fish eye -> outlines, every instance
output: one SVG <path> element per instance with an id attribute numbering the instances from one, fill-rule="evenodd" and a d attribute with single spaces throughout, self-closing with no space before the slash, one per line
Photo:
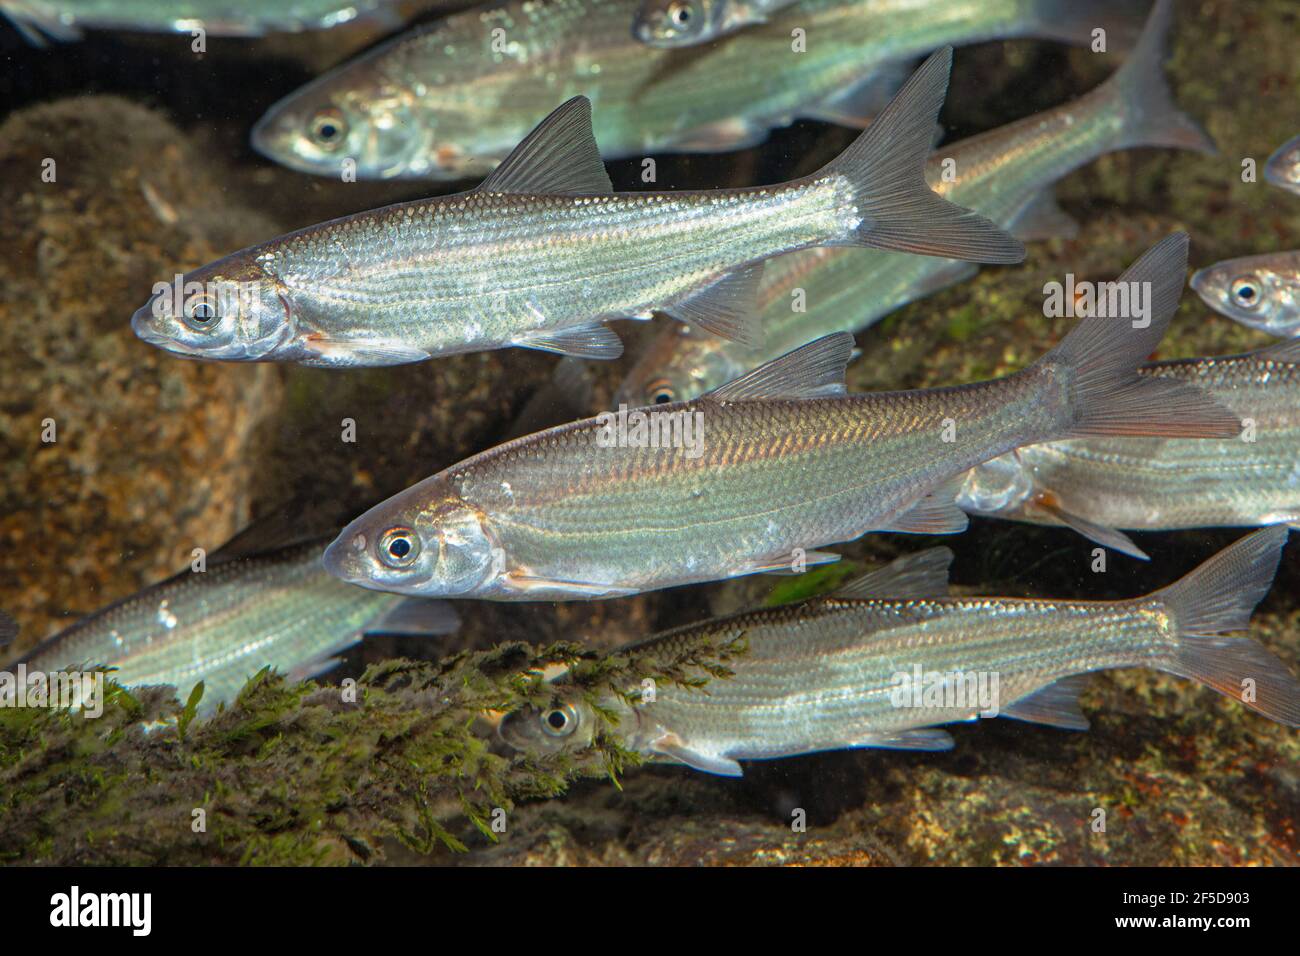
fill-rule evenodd
<path id="1" fill-rule="evenodd" d="M 669 381 L 665 379 L 661 379 L 651 383 L 648 389 L 648 394 L 651 404 L 663 404 L 670 403 L 676 399 L 676 392 Z"/>
<path id="2" fill-rule="evenodd" d="M 1240 276 L 1231 283 L 1230 291 L 1234 303 L 1243 308 L 1252 309 L 1257 307 L 1260 301 L 1259 282 L 1254 275 Z"/>
<path id="3" fill-rule="evenodd" d="M 670 22 L 675 26 L 680 28 L 688 25 L 692 17 L 692 13 L 689 3 L 679 2 L 671 3 L 668 8 L 668 14 Z"/>
<path id="4" fill-rule="evenodd" d="M 379 541 L 378 554 L 381 561 L 386 565 L 393 568 L 404 568 L 410 566 L 418 556 L 420 551 L 419 539 L 412 529 L 404 527 L 396 527 L 384 532 Z"/>
<path id="5" fill-rule="evenodd" d="M 310 138 L 320 147 L 328 149 L 337 148 L 345 140 L 347 131 L 347 124 L 341 112 L 334 108 L 326 108 L 316 113 L 310 120 L 309 129 Z"/>
<path id="6" fill-rule="evenodd" d="M 578 721 L 577 715 L 573 708 L 566 703 L 542 713 L 541 717 L 542 729 L 547 735 L 555 737 L 567 736 L 573 733 L 576 728 Z"/>
<path id="7" fill-rule="evenodd" d="M 209 331 L 216 327 L 219 314 L 216 300 L 210 295 L 205 293 L 193 296 L 185 302 L 183 313 L 185 322 L 191 329 L 201 332 Z"/>

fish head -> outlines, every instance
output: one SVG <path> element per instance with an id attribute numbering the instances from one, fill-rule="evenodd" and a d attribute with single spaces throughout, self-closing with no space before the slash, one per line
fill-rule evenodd
<path id="1" fill-rule="evenodd" d="M 486 529 L 483 515 L 465 503 L 439 474 L 379 504 L 350 523 L 326 549 L 322 559 L 326 571 L 343 580 L 369 588 L 416 596 L 443 597 L 472 596 L 495 575 L 497 549 Z"/>
<path id="2" fill-rule="evenodd" d="M 1281 188 L 1300 193 L 1300 135 L 1289 141 L 1272 154 L 1266 162 L 1264 172 L 1265 180 Z"/>
<path id="3" fill-rule="evenodd" d="M 1219 313 L 1247 326 L 1276 335 L 1289 336 L 1300 334 L 1300 252 L 1282 252 L 1227 260 L 1197 271 L 1191 279 L 1191 286 L 1206 304 Z"/>
<path id="4" fill-rule="evenodd" d="M 288 168 L 311 174 L 333 176 L 351 174 L 360 179 L 383 179 L 401 177 L 460 178 L 456 168 L 439 169 L 439 162 L 453 168 L 457 151 L 439 151 L 433 146 L 429 115 L 418 112 L 415 92 L 407 86 L 390 81 L 373 62 L 373 57 L 365 57 L 327 74 L 275 103 L 253 127 L 250 142 L 258 152 Z"/>
<path id="5" fill-rule="evenodd" d="M 615 405 L 624 404 L 631 408 L 650 406 L 691 400 L 738 377 L 750 369 L 736 360 L 721 339 L 683 324 L 669 323 L 641 354 L 620 385 L 615 398 Z"/>
<path id="6" fill-rule="evenodd" d="M 501 739 L 514 749 L 531 754 L 549 754 L 567 750 L 579 750 L 591 746 L 595 738 L 597 719 L 592 709 L 573 692 L 560 691 L 546 707 L 527 706 L 511 712 L 500 721 L 497 730 Z"/>
<path id="7" fill-rule="evenodd" d="M 719 19 L 725 5 L 725 0 L 643 0 L 633 22 L 633 36 L 644 44 L 660 47 L 678 47 L 701 43 L 717 35 L 719 31 Z"/>
<path id="8" fill-rule="evenodd" d="M 1011 517 L 1022 513 L 1032 504 L 1037 491 L 1032 473 L 1019 454 L 1014 451 L 979 465 L 967 472 L 956 501 L 957 506 L 968 513 Z"/>
<path id="9" fill-rule="evenodd" d="M 174 283 L 156 283 L 150 300 L 133 314 L 131 325 L 137 337 L 161 349 L 188 358 L 230 361 L 258 361 L 271 359 L 293 336 L 292 310 L 277 281 L 262 270 L 254 250 L 247 250 L 179 277 Z"/>

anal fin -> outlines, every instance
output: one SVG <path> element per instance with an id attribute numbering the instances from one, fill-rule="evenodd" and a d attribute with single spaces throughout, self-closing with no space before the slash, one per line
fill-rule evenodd
<path id="1" fill-rule="evenodd" d="M 623 344 L 617 334 L 600 323 L 561 329 L 541 331 L 517 340 L 512 344 L 522 347 L 552 352 L 573 357 L 604 360 L 618 359 L 623 354 Z"/>
<path id="2" fill-rule="evenodd" d="M 692 292 L 689 298 L 663 309 L 665 313 L 720 337 L 753 348 L 762 347 L 763 332 L 757 307 L 758 288 L 764 269 L 764 262 L 760 261 L 726 273 Z"/>
<path id="3" fill-rule="evenodd" d="M 1053 238 L 1075 239 L 1079 232 L 1079 223 L 1059 206 L 1055 196 L 1053 187 L 1049 186 L 1027 201 L 1012 218 L 1008 225 L 1009 232 L 1021 241 L 1038 241 Z"/>
<path id="4" fill-rule="evenodd" d="M 1062 678 L 1002 708 L 1000 716 L 1066 729 L 1085 731 L 1091 725 L 1081 709 L 1078 698 L 1086 683 L 1088 675 L 1081 674 Z"/>

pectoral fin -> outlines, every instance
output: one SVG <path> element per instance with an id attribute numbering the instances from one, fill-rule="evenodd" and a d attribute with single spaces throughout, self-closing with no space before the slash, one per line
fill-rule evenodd
<path id="1" fill-rule="evenodd" d="M 736 761 L 723 757 L 701 753 L 690 748 L 677 734 L 669 732 L 662 735 L 651 742 L 651 750 L 700 771 L 722 776 L 739 777 L 743 775 L 742 767 Z"/>
<path id="2" fill-rule="evenodd" d="M 893 732 L 869 733 L 846 743 L 848 746 L 903 750 L 926 751 L 944 751 L 953 749 L 954 740 L 945 730 L 934 728 L 920 728 Z"/>
<path id="3" fill-rule="evenodd" d="M 609 584 L 551 579 L 516 573 L 508 573 L 501 580 L 506 589 L 528 600 L 589 600 L 630 596 L 639 593 L 638 589 L 621 587 Z"/>
<path id="4" fill-rule="evenodd" d="M 427 351 L 404 343 L 389 341 L 373 341 L 357 342 L 333 340 L 320 336 L 309 336 L 300 343 L 307 354 L 299 360 L 300 364 L 315 367 L 374 367 L 408 364 L 425 361 L 433 356 Z"/>

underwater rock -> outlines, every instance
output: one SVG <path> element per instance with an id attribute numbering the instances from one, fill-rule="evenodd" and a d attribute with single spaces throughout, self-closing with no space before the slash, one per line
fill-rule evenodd
<path id="1" fill-rule="evenodd" d="M 129 327 L 129 315 L 148 297 L 152 285 L 270 230 L 261 216 L 227 199 L 219 174 L 188 146 L 182 134 L 157 113 L 114 97 L 82 97 L 13 113 L 0 128 L 0 205 L 6 210 L 0 225 L 0 409 L 0 580 L 4 581 L 3 606 L 23 624 L 18 647 L 29 646 L 71 615 L 87 612 L 191 562 L 192 548 L 216 549 L 246 518 L 256 429 L 277 402 L 278 381 L 272 368 L 229 368 L 175 360 L 138 341 Z"/>

